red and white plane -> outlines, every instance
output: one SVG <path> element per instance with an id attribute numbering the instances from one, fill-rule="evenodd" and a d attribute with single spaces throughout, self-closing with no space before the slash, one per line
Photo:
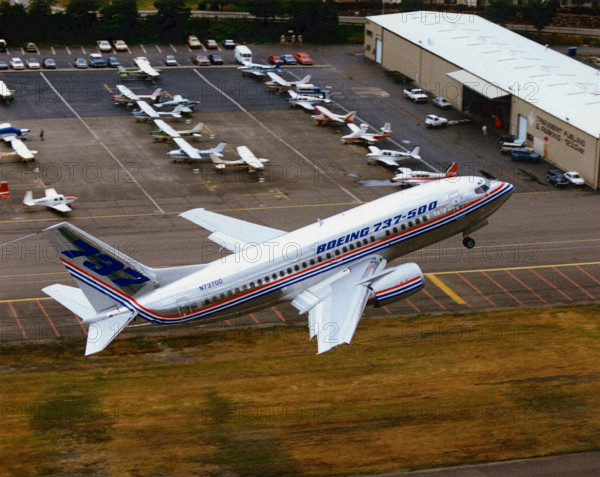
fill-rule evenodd
<path id="1" fill-rule="evenodd" d="M 328 109 L 322 106 L 317 105 L 315 108 L 319 114 L 312 115 L 311 118 L 315 120 L 319 125 L 326 125 L 331 123 L 342 124 L 352 123 L 356 114 L 356 111 L 352 111 L 345 115 L 333 113 Z"/>
<path id="2" fill-rule="evenodd" d="M 10 196 L 9 187 L 8 182 L 4 181 L 0 183 L 0 198 L 9 198 Z"/>
<path id="3" fill-rule="evenodd" d="M 63 213 L 73 210 L 68 205 L 78 198 L 74 196 L 66 196 L 62 194 L 58 194 L 54 188 L 49 188 L 45 190 L 45 196 L 37 199 L 33 199 L 32 191 L 27 191 L 23 200 L 23 205 L 28 206 L 46 206 Z"/>
<path id="4" fill-rule="evenodd" d="M 111 97 L 117 104 L 123 104 L 128 107 L 136 105 L 138 101 L 142 101 L 147 102 L 154 104 L 158 102 L 160 95 L 162 91 L 162 88 L 155 89 L 153 93 L 149 94 L 141 95 L 137 95 L 127 87 L 119 84 L 115 86 L 119 90 L 120 94 L 116 94 Z"/>
<path id="5" fill-rule="evenodd" d="M 387 138 L 391 135 L 392 131 L 391 127 L 391 123 L 388 122 L 381 128 L 379 133 L 367 133 L 369 126 L 364 123 L 359 127 L 352 123 L 347 124 L 352 131 L 349 135 L 342 136 L 342 142 L 346 143 L 351 142 L 362 142 L 371 144 L 377 142 L 382 139 Z"/>
<path id="6" fill-rule="evenodd" d="M 391 181 L 412 186 L 446 178 L 457 177 L 458 163 L 454 161 L 443 173 L 439 173 L 426 171 L 417 171 L 402 167 L 398 169 L 398 174 Z"/>

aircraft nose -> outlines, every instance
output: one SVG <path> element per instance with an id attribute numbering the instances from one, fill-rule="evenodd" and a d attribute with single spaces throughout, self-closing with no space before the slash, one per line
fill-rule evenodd
<path id="1" fill-rule="evenodd" d="M 494 180 L 492 181 L 491 182 L 491 189 L 494 190 L 499 190 L 497 191 L 502 193 L 501 194 L 505 196 L 509 196 L 514 190 L 514 185 L 508 182 L 506 182 L 498 180 Z"/>

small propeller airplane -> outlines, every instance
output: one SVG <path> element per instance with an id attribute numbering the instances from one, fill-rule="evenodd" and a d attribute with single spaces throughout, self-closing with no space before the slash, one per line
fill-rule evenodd
<path id="1" fill-rule="evenodd" d="M 183 114 L 189 114 L 193 111 L 189 107 L 181 104 L 177 106 L 171 111 L 157 111 L 149 104 L 142 101 L 138 101 L 137 104 L 140 109 L 130 113 L 136 117 L 136 121 L 147 121 L 160 118 L 169 119 L 181 119 Z"/>
<path id="2" fill-rule="evenodd" d="M 398 174 L 392 178 L 392 181 L 405 185 L 413 186 L 437 180 L 448 178 L 457 177 L 458 163 L 454 162 L 442 173 L 426 171 L 417 171 L 402 167 L 398 169 Z"/>
<path id="3" fill-rule="evenodd" d="M 152 103 L 157 103 L 160 95 L 162 91 L 162 88 L 157 88 L 153 93 L 145 95 L 141 95 L 135 94 L 132 90 L 127 87 L 123 85 L 118 84 L 116 87 L 120 94 L 115 94 L 110 97 L 118 104 L 123 104 L 128 107 L 135 105 L 138 101 L 142 101 Z"/>
<path id="4" fill-rule="evenodd" d="M 382 139 L 388 138 L 392 134 L 391 123 L 387 122 L 380 130 L 380 133 L 367 133 L 369 126 L 363 123 L 359 127 L 352 123 L 347 124 L 352 131 L 349 135 L 342 136 L 342 142 L 346 143 L 350 142 L 354 142 L 375 143 Z"/>
<path id="5" fill-rule="evenodd" d="M 154 122 L 159 129 L 150 133 L 153 137 L 155 141 L 172 142 L 174 138 L 190 136 L 195 139 L 202 137 L 201 133 L 204 127 L 204 123 L 199 123 L 191 129 L 185 130 L 176 130 L 162 120 L 158 119 L 153 119 Z M 212 140 L 214 134 L 209 136 Z"/>
<path id="6" fill-rule="evenodd" d="M 28 129 L 21 129 L 13 127 L 10 123 L 0 124 L 0 138 L 12 146 L 14 153 L 2 153 L 0 156 L 7 157 L 13 157 L 17 156 L 23 159 L 23 161 L 29 161 L 34 160 L 38 151 L 31 150 L 23 143 L 22 139 L 26 139 L 26 134 L 32 130 Z"/>
<path id="7" fill-rule="evenodd" d="M 264 76 L 265 73 L 276 71 L 277 72 L 281 72 L 281 66 L 283 63 L 283 61 L 279 61 L 274 65 L 266 65 L 249 62 L 246 62 L 241 66 L 236 69 L 240 70 L 244 74 L 251 74 L 255 76 Z"/>
<path id="8" fill-rule="evenodd" d="M 318 103 L 331 103 L 330 94 L 331 94 L 329 90 L 322 90 L 316 86 L 312 91 L 300 92 L 289 90 L 288 93 L 291 97 L 288 100 L 291 105 L 301 107 L 309 111 L 313 111 Z"/>
<path id="9" fill-rule="evenodd" d="M 269 159 L 261 158 L 257 158 L 246 145 L 237 147 L 237 152 L 239 156 L 239 160 L 224 160 L 214 154 L 210 156 L 212 162 L 215 168 L 219 170 L 223 170 L 229 168 L 235 168 L 244 167 L 248 168 L 248 172 L 256 172 L 264 169 L 264 164 L 269 162 Z"/>
<path id="10" fill-rule="evenodd" d="M 275 73 L 270 71 L 266 74 L 272 79 L 263 83 L 267 88 L 268 91 L 274 91 L 278 93 L 303 85 L 306 86 L 310 85 L 311 75 L 308 75 L 298 81 L 289 82 L 285 80 Z"/>
<path id="11" fill-rule="evenodd" d="M 45 191 L 45 196 L 41 198 L 33 199 L 32 191 L 26 191 L 23 201 L 23 205 L 30 207 L 33 206 L 44 206 L 49 207 L 62 213 L 68 212 L 72 210 L 68 205 L 78 198 L 74 196 L 66 196 L 62 194 L 58 194 L 54 188 L 47 188 Z"/>
<path id="12" fill-rule="evenodd" d="M 366 154 L 366 157 L 392 167 L 397 168 L 399 161 L 407 159 L 421 160 L 420 153 L 421 145 L 416 145 L 410 151 L 406 152 L 391 150 L 382 150 L 374 146 L 369 146 L 368 148 L 371 152 Z"/>
<path id="13" fill-rule="evenodd" d="M 227 143 L 223 141 L 213 148 L 204 150 L 197 149 L 190 144 L 184 139 L 180 137 L 174 137 L 173 140 L 179 147 L 179 149 L 173 150 L 167 153 L 173 160 L 174 162 L 178 160 L 202 161 L 203 160 L 207 162 L 213 155 L 220 158 L 223 157 L 223 151 Z"/>
<path id="14" fill-rule="evenodd" d="M 2 98 L 8 105 L 13 98 L 16 91 L 9 88 L 8 87 L 3 81 L 0 81 L 0 98 Z"/>
<path id="15" fill-rule="evenodd" d="M 117 66 L 118 73 L 120 78 L 125 79 L 145 79 L 154 82 L 158 79 L 160 75 L 160 71 L 153 68 L 147 58 L 143 57 L 137 57 L 133 60 L 139 69 L 135 70 L 128 70 L 121 66 Z"/>
<path id="16" fill-rule="evenodd" d="M 9 185 L 7 181 L 4 181 L 0 183 L 0 198 L 9 198 L 10 196 Z"/>
<path id="17" fill-rule="evenodd" d="M 156 102 L 153 106 L 156 108 L 160 108 L 173 106 L 183 105 L 191 109 L 192 109 L 201 102 L 197 101 L 189 100 L 178 94 L 173 96 L 173 99 L 168 101 L 162 102 Z"/>
<path id="18" fill-rule="evenodd" d="M 345 115 L 333 113 L 328 109 L 323 106 L 318 105 L 313 108 L 319 112 L 311 116 L 319 125 L 336 124 L 344 124 L 348 123 L 353 122 L 357 111 L 352 111 Z"/>

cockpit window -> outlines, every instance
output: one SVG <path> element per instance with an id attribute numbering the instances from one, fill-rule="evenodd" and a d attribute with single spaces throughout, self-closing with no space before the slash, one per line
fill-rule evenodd
<path id="1" fill-rule="evenodd" d="M 475 193 L 478 194 L 483 194 L 487 192 L 490 188 L 491 186 L 489 181 L 488 180 L 484 180 L 478 184 L 480 185 L 475 189 Z"/>

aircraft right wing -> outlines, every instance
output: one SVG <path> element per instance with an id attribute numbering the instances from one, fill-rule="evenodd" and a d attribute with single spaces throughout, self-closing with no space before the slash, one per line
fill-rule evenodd
<path id="1" fill-rule="evenodd" d="M 361 132 L 361 128 L 356 125 L 352 123 L 347 123 L 347 125 L 351 130 L 353 133 L 357 133 Z"/>
<path id="2" fill-rule="evenodd" d="M 290 85 L 289 84 L 289 83 L 282 78 L 280 76 L 273 72 L 267 72 L 267 74 L 271 79 L 273 82 L 285 87 Z"/>
<path id="3" fill-rule="evenodd" d="M 169 135 L 170 137 L 175 138 L 179 138 L 180 134 L 173 128 L 164 121 L 159 119 L 154 119 L 156 120 L 153 120 L 157 127 L 164 133 Z"/>
<path id="4" fill-rule="evenodd" d="M 153 118 L 159 118 L 160 116 L 149 104 L 143 101 L 138 101 L 136 102 L 141 111 L 145 113 L 148 117 Z"/>
<path id="5" fill-rule="evenodd" d="M 239 248 L 249 243 L 258 244 L 272 240 L 287 233 L 287 232 L 280 230 L 263 226 L 249 222 L 208 211 L 202 208 L 188 210 L 180 214 L 180 216 L 214 233 L 207 237 L 231 251 L 239 251 Z"/>
<path id="6" fill-rule="evenodd" d="M 135 101 L 139 100 L 139 99 L 138 95 L 134 94 L 129 88 L 123 85 L 118 84 L 116 87 L 122 95 L 129 99 L 133 101 Z"/>
<path id="7" fill-rule="evenodd" d="M 34 152 L 29 149 L 20 139 L 15 138 L 10 142 L 13 149 L 22 159 L 26 161 L 35 159 Z"/>
<path id="8" fill-rule="evenodd" d="M 173 140 L 188 156 L 192 160 L 199 160 L 203 158 L 198 152 L 198 150 L 191 145 L 184 139 L 180 137 L 174 137 Z"/>
<path id="9" fill-rule="evenodd" d="M 305 109 L 305 110 L 312 111 L 315 109 L 311 103 L 306 101 L 298 100 L 294 100 L 293 103 Z"/>
<path id="10" fill-rule="evenodd" d="M 67 212 L 68 212 L 72 210 L 67 204 L 62 203 L 63 204 L 52 205 L 48 205 L 53 209 L 64 213 Z"/>
<path id="11" fill-rule="evenodd" d="M 264 167 L 262 161 L 255 156 L 247 146 L 238 146 L 237 151 L 241 159 L 249 166 L 254 169 L 263 169 Z"/>
<path id="12" fill-rule="evenodd" d="M 343 343 L 350 343 L 371 292 L 368 279 L 384 268 L 387 262 L 381 257 L 377 255 L 372 255 L 342 270 L 299 294 L 291 303 L 302 314 L 308 312 L 310 339 L 317 337 L 319 354 L 327 351 Z"/>

